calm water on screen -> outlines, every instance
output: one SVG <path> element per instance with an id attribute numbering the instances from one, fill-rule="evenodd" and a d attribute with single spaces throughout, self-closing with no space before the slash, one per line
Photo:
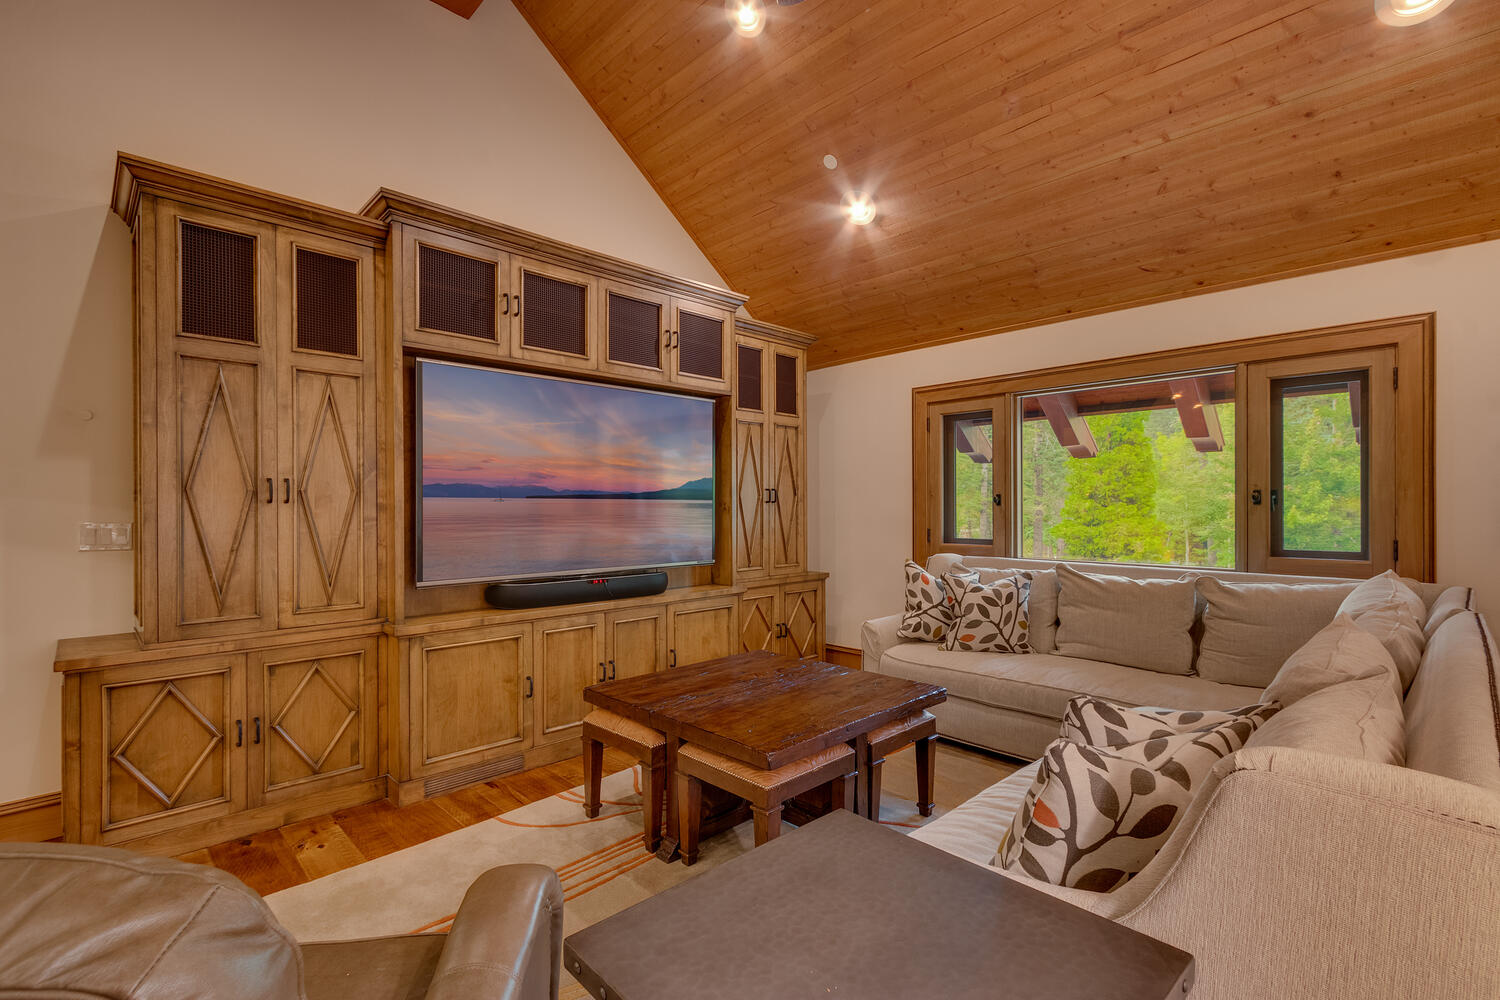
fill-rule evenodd
<path id="1" fill-rule="evenodd" d="M 423 498 L 422 502 L 421 579 L 426 582 L 532 575 L 564 571 L 581 571 L 705 562 L 713 560 L 713 502 L 708 500 L 562 499 Z"/>

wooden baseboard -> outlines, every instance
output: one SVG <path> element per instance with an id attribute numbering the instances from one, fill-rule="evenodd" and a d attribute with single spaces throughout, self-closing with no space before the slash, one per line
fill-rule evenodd
<path id="1" fill-rule="evenodd" d="M 61 792 L 55 792 L 0 804 L 0 842 L 35 842 L 53 840 L 61 837 L 63 832 L 61 802 Z"/>
<path id="2" fill-rule="evenodd" d="M 862 650 L 838 645 L 828 644 L 825 647 L 825 656 L 829 662 L 852 669 L 862 669 Z"/>

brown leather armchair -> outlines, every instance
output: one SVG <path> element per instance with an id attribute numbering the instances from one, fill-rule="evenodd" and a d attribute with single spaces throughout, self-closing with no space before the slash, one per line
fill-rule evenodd
<path id="1" fill-rule="evenodd" d="M 327 1000 L 338 998 L 380 1000 L 557 1000 L 559 985 L 563 901 L 557 875 L 539 865 L 511 865 L 486 871 L 469 889 L 448 933 L 299 945 L 278 922 L 258 895 L 228 874 L 212 868 L 106 848 L 60 844 L 0 844 L 0 996 L 94 998 L 117 1000 Z"/>

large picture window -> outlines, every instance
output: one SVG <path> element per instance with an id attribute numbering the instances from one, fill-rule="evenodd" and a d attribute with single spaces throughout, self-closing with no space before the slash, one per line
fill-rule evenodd
<path id="1" fill-rule="evenodd" d="M 939 550 L 1057 560 L 1213 567 L 1311 575 L 1366 576 L 1391 568 L 1423 578 L 1432 575 L 1431 317 L 1417 317 L 1244 341 L 915 390 L 914 432 L 928 436 L 928 447 L 915 449 L 914 548 L 920 558 Z"/>

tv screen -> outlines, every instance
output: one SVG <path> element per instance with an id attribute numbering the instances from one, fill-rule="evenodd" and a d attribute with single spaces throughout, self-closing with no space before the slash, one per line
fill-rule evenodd
<path id="1" fill-rule="evenodd" d="M 423 585 L 594 575 L 712 563 L 714 546 L 714 402 L 708 399 L 420 359 L 416 364 L 417 450 L 420 466 L 417 511 L 417 583 Z"/>

